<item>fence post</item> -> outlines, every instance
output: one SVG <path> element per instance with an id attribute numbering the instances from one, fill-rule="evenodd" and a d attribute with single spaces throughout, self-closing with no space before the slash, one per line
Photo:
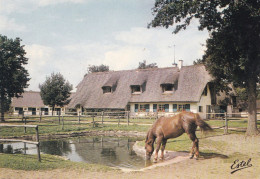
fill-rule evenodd
<path id="1" fill-rule="evenodd" d="M 42 110 L 40 110 L 40 122 L 41 124 L 42 116 Z"/>
<path id="2" fill-rule="evenodd" d="M 36 141 L 38 142 L 37 147 L 38 161 L 41 162 L 40 150 L 39 146 L 40 147 L 39 139 L 39 135 L 38 126 L 36 126 L 35 130 L 36 128 Z"/>
<path id="3" fill-rule="evenodd" d="M 130 111 L 127 111 L 127 124 L 129 127 L 129 121 L 130 115 Z"/>
<path id="4" fill-rule="evenodd" d="M 62 114 L 62 130 L 64 130 L 64 116 Z"/>
<path id="5" fill-rule="evenodd" d="M 59 123 L 60 125 L 60 113 L 58 113 L 59 115 L 58 114 Z"/>
<path id="6" fill-rule="evenodd" d="M 225 134 L 228 134 L 228 124 L 227 113 L 225 111 Z"/>
<path id="7" fill-rule="evenodd" d="M 93 124 L 93 129 L 95 126 L 94 116 L 95 117 L 93 114 L 92 119 L 93 123 L 92 121 Z"/>
<path id="8" fill-rule="evenodd" d="M 24 119 L 24 125 L 26 125 L 27 121 L 25 116 Z M 24 127 L 24 133 L 28 132 L 27 131 L 26 127 Z"/>
<path id="9" fill-rule="evenodd" d="M 120 124 L 120 117 L 118 113 L 117 117 L 118 115 L 118 128 Z"/>
<path id="10" fill-rule="evenodd" d="M 102 111 L 101 115 L 102 125 L 104 121 L 104 111 Z"/>
<path id="11" fill-rule="evenodd" d="M 81 113 L 79 111 L 78 120 L 79 125 L 80 123 L 80 117 Z"/>
<path id="12" fill-rule="evenodd" d="M 26 154 L 26 143 L 24 141 L 24 154 Z"/>
<path id="13" fill-rule="evenodd" d="M 22 123 L 24 120 L 24 111 L 22 111 Z"/>

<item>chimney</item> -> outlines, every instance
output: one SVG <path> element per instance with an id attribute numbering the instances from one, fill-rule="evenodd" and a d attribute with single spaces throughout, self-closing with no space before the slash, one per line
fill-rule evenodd
<path id="1" fill-rule="evenodd" d="M 178 63 L 178 68 L 181 69 L 183 65 L 183 60 L 179 60 Z"/>

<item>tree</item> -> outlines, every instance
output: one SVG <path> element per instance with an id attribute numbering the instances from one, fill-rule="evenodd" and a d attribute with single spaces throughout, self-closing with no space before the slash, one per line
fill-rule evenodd
<path id="1" fill-rule="evenodd" d="M 46 81 L 42 84 L 39 85 L 40 90 L 40 94 L 44 104 L 49 106 L 52 107 L 52 116 L 56 105 L 62 107 L 67 104 L 69 103 L 68 98 L 69 98 L 71 93 L 70 92 L 73 88 L 71 84 L 67 81 L 66 81 L 64 77 L 59 73 L 55 74 L 53 73 L 52 72 L 51 77 L 46 77 Z"/>
<path id="2" fill-rule="evenodd" d="M 143 62 L 139 62 L 139 64 L 138 69 L 142 69 L 153 68 L 158 68 L 157 64 L 156 63 L 146 64 L 146 60 L 143 60 Z"/>
<path id="3" fill-rule="evenodd" d="M 5 121 L 4 118 L 4 112 L 8 111 L 7 105 L 8 107 L 10 103 L 10 99 L 13 97 L 20 97 L 20 95 L 24 92 L 24 88 L 28 87 L 28 81 L 31 80 L 27 77 L 29 76 L 28 72 L 25 68 L 24 65 L 26 65 L 28 61 L 29 60 L 25 57 L 26 53 L 22 44 L 21 46 L 21 39 L 19 38 L 14 39 L 9 39 L 5 36 L 0 35 L 0 106 L 1 118 L 1 122 Z"/>
<path id="4" fill-rule="evenodd" d="M 88 73 L 100 72 L 104 72 L 109 71 L 109 66 L 107 66 L 103 64 L 102 64 L 98 66 L 94 65 L 89 65 L 88 69 Z"/>
<path id="5" fill-rule="evenodd" d="M 155 16 L 154 20 L 149 25 L 149 27 L 163 26 L 167 28 L 175 23 L 178 23 L 174 32 L 176 33 L 188 26 L 193 18 L 199 19 L 199 30 L 206 29 L 210 32 L 210 38 L 207 40 L 206 45 L 207 49 L 202 60 L 209 72 L 214 76 L 216 85 L 222 88 L 220 90 L 227 90 L 227 84 L 234 83 L 246 89 L 248 96 L 248 120 L 247 135 L 254 135 L 260 133 L 257 129 L 256 106 L 256 85 L 260 80 L 260 57 L 259 53 L 260 49 L 260 15 L 260 0 L 233 0 L 229 1 L 223 0 L 206 1 L 202 0 L 157 0 L 153 11 Z"/>

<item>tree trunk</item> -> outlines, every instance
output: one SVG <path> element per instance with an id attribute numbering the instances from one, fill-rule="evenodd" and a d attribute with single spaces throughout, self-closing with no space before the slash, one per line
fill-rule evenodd
<path id="1" fill-rule="evenodd" d="M 0 114 L 1 112 L 0 122 L 4 122 L 5 121 L 4 118 L 4 98 L 2 94 L 0 97 Z"/>
<path id="2" fill-rule="evenodd" d="M 256 79 L 253 77 L 252 77 L 248 79 L 247 89 L 248 93 L 248 124 L 246 134 L 250 136 L 259 134 L 259 132 L 257 128 L 257 118 L 256 101 Z"/>

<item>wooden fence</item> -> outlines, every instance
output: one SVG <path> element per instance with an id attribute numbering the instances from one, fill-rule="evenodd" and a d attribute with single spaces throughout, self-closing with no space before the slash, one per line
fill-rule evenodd
<path id="1" fill-rule="evenodd" d="M 243 112 L 237 113 L 228 113 L 224 112 L 226 113 L 206 113 L 207 115 L 207 119 L 210 120 L 215 119 L 219 120 L 223 120 L 223 126 L 217 127 L 217 129 L 219 129 L 223 128 L 224 130 L 224 134 L 228 134 L 229 132 L 229 130 L 237 130 L 235 131 L 247 130 L 244 128 L 240 129 L 237 127 L 229 127 L 229 126 L 232 121 L 232 120 L 241 119 L 246 119 L 248 117 L 248 113 Z M 260 119 L 260 113 L 257 113 L 257 117 L 259 121 Z"/>
<path id="2" fill-rule="evenodd" d="M 38 147 L 37 148 L 38 161 L 41 162 L 40 149 L 39 134 L 38 125 L 12 125 L 4 124 L 0 124 L 0 127 L 23 127 L 25 128 L 25 132 L 26 132 L 26 128 L 35 128 L 36 132 L 36 141 L 32 141 L 19 139 L 0 139 L 0 142 L 21 142 L 25 143 L 34 144 Z"/>

